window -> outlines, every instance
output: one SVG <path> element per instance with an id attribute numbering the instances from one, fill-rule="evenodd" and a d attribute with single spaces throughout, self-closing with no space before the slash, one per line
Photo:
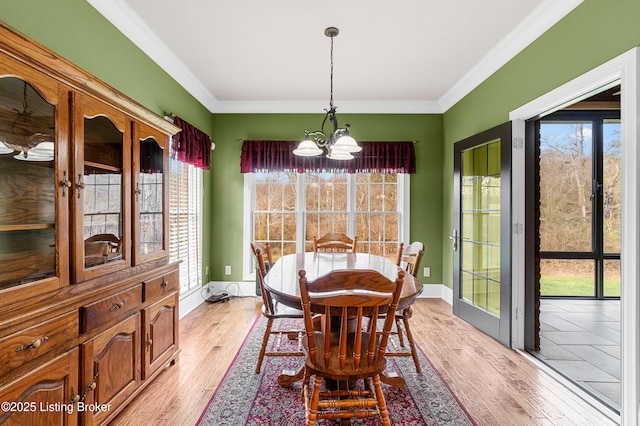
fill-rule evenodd
<path id="1" fill-rule="evenodd" d="M 182 260 L 180 267 L 180 286 L 182 294 L 194 288 L 200 287 L 202 283 L 201 270 L 202 230 L 202 170 L 183 162 L 170 158 L 169 163 L 169 205 L 170 235 L 169 248 L 171 260 Z"/>
<path id="2" fill-rule="evenodd" d="M 245 237 L 244 270 L 245 279 L 252 279 L 254 267 L 249 247 L 251 241 L 269 242 L 275 260 L 285 254 L 312 250 L 313 237 L 323 235 L 328 232 L 339 232 L 358 237 L 358 251 L 386 256 L 394 260 L 399 242 L 407 240 L 409 235 L 407 214 L 409 199 L 408 194 L 409 174 L 346 173 L 296 172 L 260 172 L 245 174 Z"/>

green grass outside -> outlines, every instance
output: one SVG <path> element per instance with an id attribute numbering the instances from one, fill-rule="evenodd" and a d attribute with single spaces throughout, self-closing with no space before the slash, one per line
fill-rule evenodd
<path id="1" fill-rule="evenodd" d="M 555 276 L 546 276 L 540 280 L 541 290 L 541 296 L 594 296 L 594 287 L 593 278 L 584 278 L 573 276 L 566 276 L 559 275 Z M 608 297 L 620 297 L 620 284 L 619 280 L 605 280 L 604 285 L 604 294 Z"/>

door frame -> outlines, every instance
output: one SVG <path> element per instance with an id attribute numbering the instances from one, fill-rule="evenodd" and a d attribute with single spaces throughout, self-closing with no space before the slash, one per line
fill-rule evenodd
<path id="1" fill-rule="evenodd" d="M 621 382 L 622 392 L 620 416 L 622 425 L 638 425 L 640 421 L 639 405 L 640 401 L 640 290 L 640 262 L 636 261 L 640 254 L 640 173 L 637 167 L 640 163 L 640 131 L 638 117 L 640 110 L 640 47 L 636 47 L 524 105 L 510 112 L 509 117 L 512 122 L 512 218 L 514 229 L 512 240 L 512 293 L 513 301 L 512 348 L 524 349 L 525 305 L 525 292 L 530 291 L 531 271 L 527 267 L 527 256 L 531 256 L 531 236 L 524 232 L 525 213 L 530 202 L 525 195 L 532 193 L 527 184 L 530 180 L 525 178 L 525 160 L 525 121 L 551 113 L 599 91 L 604 86 L 617 82 L 621 84 L 622 156 L 623 179 L 622 190 L 621 293 Z"/>

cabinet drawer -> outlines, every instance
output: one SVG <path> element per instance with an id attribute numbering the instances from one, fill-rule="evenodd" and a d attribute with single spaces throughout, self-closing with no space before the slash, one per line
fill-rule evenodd
<path id="1" fill-rule="evenodd" d="M 142 302 L 142 285 L 140 284 L 127 290 L 105 298 L 81 308 L 82 331 L 86 333 L 105 323 L 117 318 L 125 316 L 126 314 L 139 308 Z"/>
<path id="2" fill-rule="evenodd" d="M 77 311 L 73 311 L 26 329 L 0 339 L 0 376 L 54 349 L 65 345 L 68 341 L 77 337 L 79 329 L 78 325 L 79 320 Z"/>
<path id="3" fill-rule="evenodd" d="M 146 301 L 159 299 L 178 289 L 178 273 L 177 271 L 144 282 L 144 300 Z"/>

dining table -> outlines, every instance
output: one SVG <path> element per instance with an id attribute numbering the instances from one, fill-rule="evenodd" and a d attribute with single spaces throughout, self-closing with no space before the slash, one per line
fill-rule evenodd
<path id="1" fill-rule="evenodd" d="M 363 253 L 329 252 L 305 252 L 291 254 L 283 256 L 272 265 L 264 278 L 264 285 L 267 291 L 271 293 L 273 299 L 277 302 L 293 308 L 301 309 L 301 300 L 299 284 L 299 271 L 304 270 L 308 281 L 312 281 L 319 277 L 338 270 L 375 270 L 392 281 L 396 280 L 400 269 L 398 265 L 389 259 L 378 255 Z M 403 286 L 397 310 L 401 311 L 410 307 L 423 290 L 423 285 L 418 279 L 409 273 L 404 273 Z M 287 386 L 303 378 L 304 368 L 297 371 L 289 370 L 284 370 L 278 378 L 278 383 L 282 386 Z M 389 385 L 400 388 L 406 383 L 396 372 L 382 374 L 381 380 Z"/>

